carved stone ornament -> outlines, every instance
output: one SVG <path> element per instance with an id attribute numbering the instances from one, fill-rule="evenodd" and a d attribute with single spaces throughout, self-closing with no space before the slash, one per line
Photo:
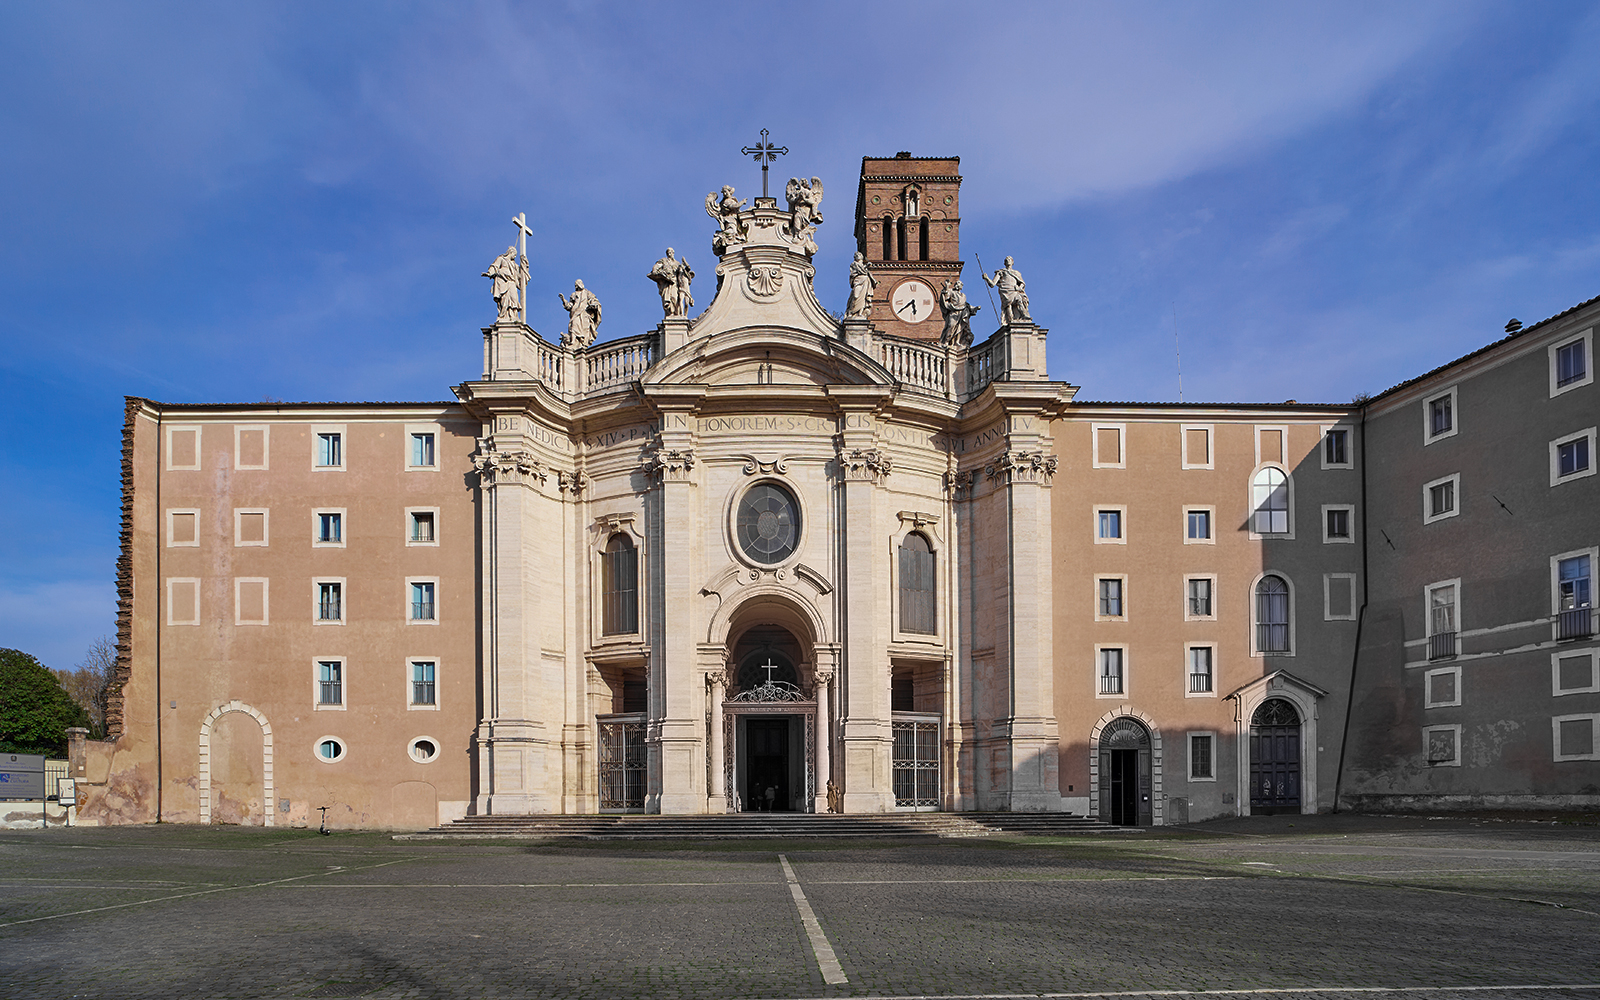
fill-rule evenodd
<path id="1" fill-rule="evenodd" d="M 952 493 L 954 499 L 963 499 L 971 496 L 976 485 L 978 472 L 971 469 L 945 473 L 945 488 Z"/>
<path id="2" fill-rule="evenodd" d="M 898 511 L 897 516 L 900 521 L 911 524 L 915 528 L 922 528 L 932 525 L 936 525 L 940 519 L 940 515 L 918 511 Z"/>
<path id="3" fill-rule="evenodd" d="M 1001 484 L 1015 482 L 1039 482 L 1048 483 L 1057 469 L 1058 459 L 1053 455 L 1046 455 L 1041 451 L 1006 451 L 985 466 L 985 474 L 990 480 Z"/>
<path id="4" fill-rule="evenodd" d="M 823 186 L 819 177 L 812 177 L 809 182 L 798 178 L 790 178 L 785 191 L 791 217 L 787 234 L 809 254 L 814 255 L 818 250 L 811 235 L 824 220 L 819 208 L 823 195 Z"/>
<path id="5" fill-rule="evenodd" d="M 787 471 L 787 460 L 782 455 L 768 463 L 754 456 L 742 456 L 747 461 L 742 470 L 745 475 L 767 474 L 785 475 Z"/>
<path id="6" fill-rule="evenodd" d="M 569 492 L 576 495 L 582 492 L 589 484 L 589 479 L 584 472 L 579 470 L 571 472 L 558 471 L 558 488 L 563 492 Z"/>
<path id="7" fill-rule="evenodd" d="M 594 523 L 603 535 L 608 536 L 615 533 L 625 525 L 630 526 L 637 520 L 636 512 L 626 512 L 610 513 L 597 516 Z"/>
<path id="8" fill-rule="evenodd" d="M 752 266 L 747 273 L 746 281 L 752 292 L 759 296 L 768 297 L 776 295 L 782 288 L 784 277 L 781 269 L 778 265 L 761 266 Z"/>
<path id="9" fill-rule="evenodd" d="M 892 472 L 892 460 L 887 454 L 877 449 L 854 449 L 840 459 L 847 479 L 874 482 L 881 482 Z"/>
<path id="10" fill-rule="evenodd" d="M 715 191 L 706 196 L 705 207 L 707 214 L 720 225 L 713 237 L 713 252 L 719 257 L 728 249 L 744 243 L 747 238 L 747 230 L 740 224 L 739 215 L 745 204 L 745 200 L 735 198 L 733 185 L 723 185 L 720 196 Z"/>
<path id="11" fill-rule="evenodd" d="M 542 464 L 523 452 L 490 452 L 481 452 L 473 457 L 474 466 L 479 473 L 482 484 L 486 486 L 543 484 L 548 479 L 548 472 Z"/>
<path id="12" fill-rule="evenodd" d="M 562 305 L 569 313 L 568 329 L 561 342 L 562 346 L 580 350 L 589 346 L 597 336 L 598 326 L 602 319 L 602 307 L 594 293 L 586 288 L 581 279 L 575 282 L 571 300 L 561 293 L 557 293 Z"/>
<path id="13" fill-rule="evenodd" d="M 648 458 L 648 470 L 663 481 L 687 481 L 695 462 L 693 449 L 676 450 L 660 449 Z"/>

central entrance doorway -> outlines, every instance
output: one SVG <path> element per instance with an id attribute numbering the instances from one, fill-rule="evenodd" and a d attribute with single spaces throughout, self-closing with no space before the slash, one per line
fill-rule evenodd
<path id="1" fill-rule="evenodd" d="M 750 811 L 790 811 L 793 800 L 790 783 L 790 717 L 750 718 L 745 720 L 746 778 L 743 799 Z"/>

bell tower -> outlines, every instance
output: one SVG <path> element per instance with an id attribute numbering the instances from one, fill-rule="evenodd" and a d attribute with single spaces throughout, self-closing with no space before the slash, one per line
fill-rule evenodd
<path id="1" fill-rule="evenodd" d="M 890 158 L 863 157 L 855 216 L 855 234 L 858 246 L 878 282 L 869 318 L 879 332 L 907 338 L 937 340 L 943 327 L 937 300 L 945 280 L 959 280 L 963 265 L 959 248 L 959 157 L 914 157 L 907 151 Z"/>

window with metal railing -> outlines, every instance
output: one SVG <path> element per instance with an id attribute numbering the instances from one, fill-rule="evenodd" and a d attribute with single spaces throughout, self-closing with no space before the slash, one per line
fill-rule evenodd
<path id="1" fill-rule="evenodd" d="M 435 584 L 430 583 L 411 583 L 410 618 L 414 621 L 435 621 Z"/>
<path id="2" fill-rule="evenodd" d="M 1453 658 L 1457 655 L 1457 632 L 1452 631 L 1448 632 L 1437 632 L 1429 637 L 1429 661 Z"/>
<path id="3" fill-rule="evenodd" d="M 317 615 L 318 621 L 329 622 L 342 621 L 342 586 L 338 583 L 318 583 Z"/>
<path id="4" fill-rule="evenodd" d="M 1099 650 L 1099 693 L 1103 695 L 1117 695 L 1125 693 L 1124 659 L 1124 651 L 1119 648 Z"/>

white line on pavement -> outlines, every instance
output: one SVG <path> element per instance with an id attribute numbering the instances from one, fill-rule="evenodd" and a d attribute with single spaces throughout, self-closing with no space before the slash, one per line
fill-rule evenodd
<path id="1" fill-rule="evenodd" d="M 1325 986 L 1246 989 L 1170 990 L 1150 990 L 982 994 L 866 995 L 856 1000 L 1090 1000 L 1094 998 L 1139 997 L 1168 997 L 1267 996 L 1321 994 L 1371 994 L 1458 993 L 1503 993 L 1537 991 L 1600 991 L 1600 983 L 1578 984 L 1534 984 L 1467 986 L 1421 986 L 1387 987 Z M 822 996 L 789 1000 L 832 1000 Z"/>
<path id="2" fill-rule="evenodd" d="M 799 884 L 796 876 L 785 855 L 779 853 L 778 858 L 820 968 L 824 981 L 831 985 L 843 984 L 848 982 L 834 951 L 821 929 L 818 921 Z"/>

